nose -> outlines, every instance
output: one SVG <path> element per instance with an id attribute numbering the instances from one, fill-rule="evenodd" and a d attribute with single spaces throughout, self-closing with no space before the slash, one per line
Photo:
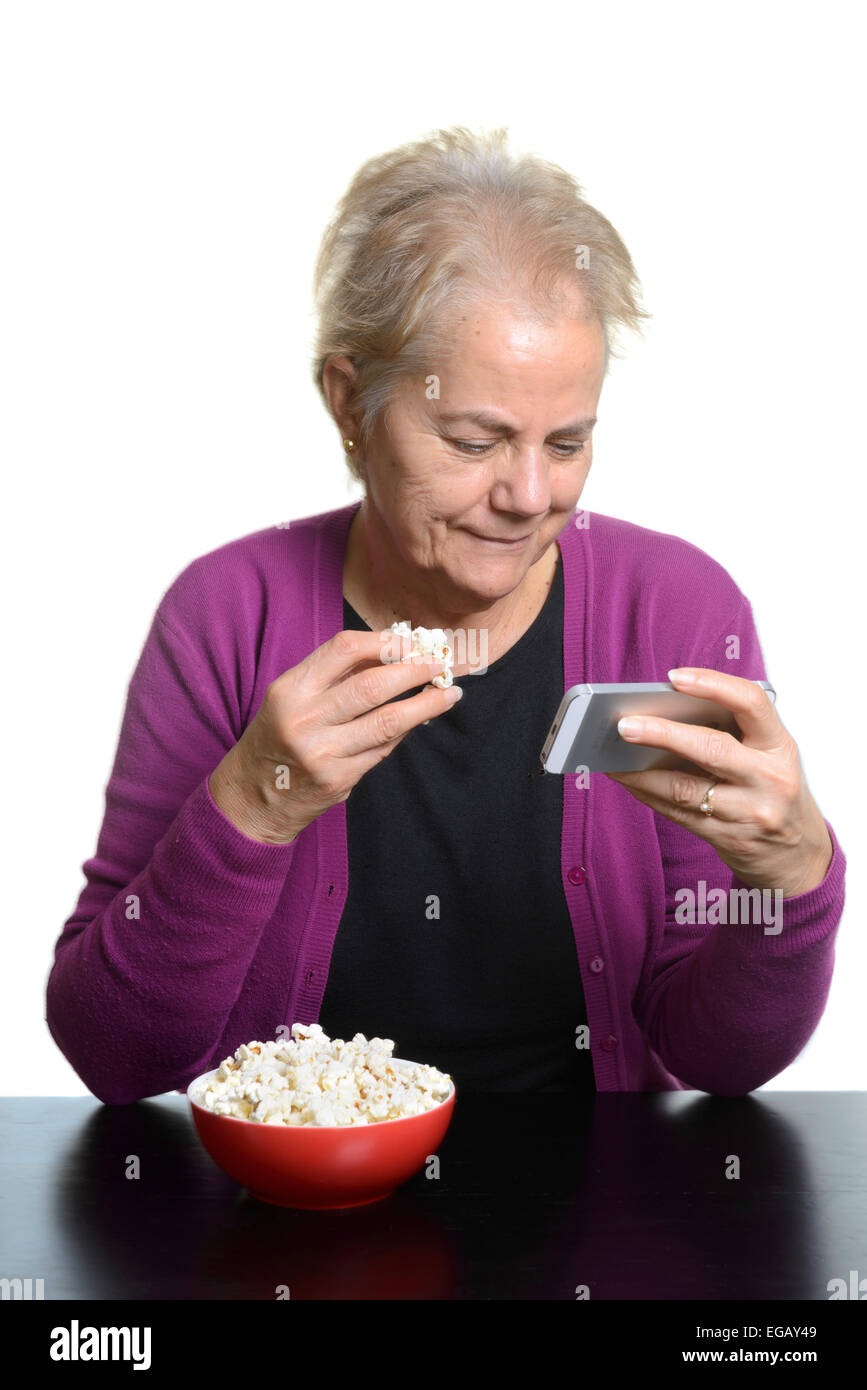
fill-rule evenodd
<path id="1" fill-rule="evenodd" d="M 491 491 L 491 501 L 496 510 L 508 512 L 530 518 L 545 515 L 551 508 L 551 496 L 549 467 L 540 446 L 526 444 L 503 451 L 503 463 Z"/>

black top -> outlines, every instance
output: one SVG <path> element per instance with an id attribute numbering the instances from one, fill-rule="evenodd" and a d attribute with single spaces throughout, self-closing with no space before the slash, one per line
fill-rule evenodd
<path id="1" fill-rule="evenodd" d="M 346 803 L 349 868 L 348 894 L 335 942 L 319 1021 L 327 1034 L 349 1039 L 357 1032 L 394 1039 L 394 1055 L 433 1065 L 451 1074 L 459 1089 L 501 1091 L 596 1090 L 589 1048 L 576 1048 L 576 1029 L 587 1021 L 574 937 L 560 877 L 563 777 L 540 774 L 539 754 L 564 690 L 562 630 L 564 591 L 561 557 L 545 605 L 524 635 L 484 672 L 459 678 L 464 694 L 456 706 L 416 729 L 355 785 Z M 344 627 L 370 629 L 344 598 Z M 421 686 L 395 698 L 412 698 Z"/>

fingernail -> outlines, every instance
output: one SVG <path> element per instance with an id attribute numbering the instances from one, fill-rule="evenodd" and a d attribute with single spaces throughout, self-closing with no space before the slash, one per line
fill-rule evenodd
<path id="1" fill-rule="evenodd" d="M 617 725 L 618 733 L 627 737 L 640 734 L 642 730 L 642 724 L 639 719 L 627 717 L 624 717 L 619 720 Z"/>
<path id="2" fill-rule="evenodd" d="M 462 698 L 463 692 L 462 688 L 456 685 L 453 685 L 446 690 L 446 700 L 448 705 L 452 705 Z"/>
<path id="3" fill-rule="evenodd" d="M 690 668 L 673 668 L 667 672 L 668 679 L 670 683 L 679 683 L 684 684 L 694 682 L 696 678 Z"/>

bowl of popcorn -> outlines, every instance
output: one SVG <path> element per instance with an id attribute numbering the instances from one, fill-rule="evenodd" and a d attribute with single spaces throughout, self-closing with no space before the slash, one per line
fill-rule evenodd
<path id="1" fill-rule="evenodd" d="M 435 1154 L 453 1114 L 456 1091 L 451 1077 L 431 1066 L 393 1057 L 394 1041 L 357 1033 L 351 1041 L 329 1038 L 318 1024 L 295 1024 L 288 1039 L 243 1044 L 217 1068 L 195 1079 L 186 1090 L 195 1129 L 206 1151 L 223 1171 L 259 1199 L 276 1205 L 307 1209 L 331 1209 L 363 1205 L 380 1200 L 412 1176 Z"/>

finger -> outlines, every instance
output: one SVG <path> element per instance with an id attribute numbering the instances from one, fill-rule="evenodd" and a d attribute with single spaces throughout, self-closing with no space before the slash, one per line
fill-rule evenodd
<path id="1" fill-rule="evenodd" d="M 733 832 L 731 826 L 740 824 L 739 818 L 721 814 L 725 808 L 722 801 L 717 802 L 717 795 L 723 788 L 715 787 L 712 801 L 714 816 L 703 814 L 699 808 L 700 802 L 709 785 L 706 781 L 691 806 L 669 800 L 647 787 L 624 783 L 632 796 L 653 811 L 719 848 L 724 848 Z M 632 774 L 629 776 L 644 776 L 649 774 Z M 728 793 L 737 789 L 724 788 Z"/>
<path id="2" fill-rule="evenodd" d="M 627 724 L 623 718 L 618 723 L 618 731 L 625 742 L 657 748 L 680 756 L 699 767 L 707 769 L 711 776 L 730 782 L 756 782 L 761 772 L 758 752 L 744 748 L 743 744 L 732 735 L 723 731 L 698 725 L 689 725 L 653 716 L 630 716 Z"/>
<path id="3" fill-rule="evenodd" d="M 341 668 L 335 679 L 319 689 L 330 689 L 361 670 L 378 668 L 385 664 L 393 664 L 407 662 L 415 655 L 411 638 L 402 637 L 387 630 L 375 635 L 380 639 L 376 651 L 355 662 L 351 666 Z"/>
<path id="4" fill-rule="evenodd" d="M 394 636 L 390 631 L 379 631 L 343 629 L 307 656 L 297 667 L 304 684 L 311 688 L 327 688 L 342 679 L 361 663 L 371 662 L 380 665 L 383 651 L 390 649 Z M 408 651 L 412 644 L 406 643 Z"/>
<path id="5" fill-rule="evenodd" d="M 386 678 L 381 687 L 384 693 L 378 703 L 404 693 L 413 686 L 442 673 L 443 663 L 440 657 L 429 657 L 415 650 L 413 639 L 385 630 L 379 635 L 381 639 L 375 656 L 369 655 L 349 668 L 344 668 L 337 679 L 324 688 L 329 689 L 341 684 L 362 670 L 379 670 L 384 665 L 403 666 L 403 671 L 396 679 Z M 422 674 L 414 679 L 406 675 L 406 667 L 421 670 Z M 356 715 L 361 711 L 355 710 Z"/>
<path id="6" fill-rule="evenodd" d="M 462 687 L 454 686 L 446 690 L 429 686 L 413 697 L 383 705 L 343 725 L 340 756 L 352 756 L 365 753 L 401 738 L 413 728 L 449 710 L 456 701 L 451 691 L 460 691 Z"/>
<path id="7" fill-rule="evenodd" d="M 293 677 L 300 680 L 301 688 L 308 697 L 315 697 L 341 687 L 355 674 L 361 671 L 375 670 L 384 674 L 375 684 L 371 702 L 355 700 L 354 704 L 330 705 L 330 717 L 324 722 L 341 722 L 402 693 L 438 673 L 425 658 L 420 658 L 413 653 L 411 640 L 398 637 L 389 630 L 377 632 L 346 629 L 337 633 L 300 663 L 278 679 Z M 396 664 L 383 667 L 383 656 L 387 662 Z"/>
<path id="8" fill-rule="evenodd" d="M 360 717 L 377 708 L 406 695 L 415 687 L 429 683 L 442 669 L 441 661 L 422 658 L 415 654 L 405 660 L 385 665 L 378 663 L 369 665 L 332 687 L 320 704 L 318 710 L 320 721 L 325 724 L 344 724 Z"/>
<path id="9" fill-rule="evenodd" d="M 656 769 L 624 774 L 604 774 L 623 785 L 641 801 L 671 818 L 691 821 L 691 813 L 698 813 L 703 821 L 711 818 L 700 812 L 700 805 L 713 779 L 683 772 Z M 749 818 L 749 800 L 740 788 L 721 783 L 713 789 L 712 805 L 714 818 L 723 821 L 742 823 Z"/>
<path id="10" fill-rule="evenodd" d="M 733 713 L 737 723 L 750 747 L 768 751 L 780 747 L 788 737 L 774 703 L 765 690 L 753 681 L 709 668 L 676 668 L 668 673 L 670 682 L 679 690 L 703 698 L 713 699 Z"/>

